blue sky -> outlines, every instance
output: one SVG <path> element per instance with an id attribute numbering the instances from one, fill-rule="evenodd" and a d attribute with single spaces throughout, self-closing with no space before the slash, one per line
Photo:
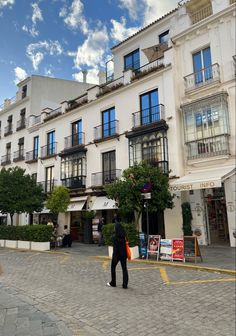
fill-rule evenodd
<path id="1" fill-rule="evenodd" d="M 33 74 L 82 81 L 82 69 L 88 69 L 88 82 L 96 83 L 98 70 L 102 68 L 107 60 L 111 58 L 110 48 L 134 33 L 141 28 L 160 17 L 177 6 L 178 0 L 31 0 L 0 0 L 0 106 L 5 98 L 12 98 L 16 92 L 16 83 Z"/>

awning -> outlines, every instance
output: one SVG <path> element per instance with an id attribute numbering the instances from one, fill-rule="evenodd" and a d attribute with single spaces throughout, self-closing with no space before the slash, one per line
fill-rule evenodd
<path id="1" fill-rule="evenodd" d="M 235 173 L 235 166 L 232 166 L 228 167 L 223 167 L 215 169 L 201 171 L 190 173 L 180 178 L 170 182 L 170 191 L 174 192 L 179 191 L 184 191 L 200 189 L 214 188 L 221 187 L 222 183 L 226 179 Z"/>
<path id="2" fill-rule="evenodd" d="M 117 207 L 115 201 L 104 196 L 100 196 L 102 197 L 97 197 L 91 208 L 91 210 L 102 210 L 117 209 Z"/>
<path id="3" fill-rule="evenodd" d="M 67 210 L 68 212 L 75 211 L 81 211 L 87 199 L 87 196 L 83 196 L 85 197 L 78 197 L 71 199 L 70 204 L 68 206 Z"/>
<path id="4" fill-rule="evenodd" d="M 0 217 L 6 217 L 8 215 L 1 212 L 0 213 Z"/>

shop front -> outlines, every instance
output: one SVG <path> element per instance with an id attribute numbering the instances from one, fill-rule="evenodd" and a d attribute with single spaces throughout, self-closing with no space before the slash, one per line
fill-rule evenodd
<path id="1" fill-rule="evenodd" d="M 72 198 L 68 207 L 67 211 L 70 215 L 70 231 L 72 236 L 72 240 L 75 241 L 83 242 L 84 240 L 84 223 L 82 218 L 82 214 L 83 208 L 84 210 L 86 206 L 87 196 L 83 196 L 85 197 L 80 197 Z"/>
<path id="2" fill-rule="evenodd" d="M 230 166 L 228 167 L 221 167 L 208 170 L 192 172 L 170 183 L 170 189 L 173 193 L 180 194 L 183 202 L 186 201 L 190 202 L 193 217 L 192 222 L 192 228 L 193 234 L 197 236 L 198 240 L 201 245 L 228 245 L 232 247 L 236 246 L 235 217 L 235 167 Z"/>

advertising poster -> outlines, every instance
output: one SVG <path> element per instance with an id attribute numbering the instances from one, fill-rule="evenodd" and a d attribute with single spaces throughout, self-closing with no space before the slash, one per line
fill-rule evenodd
<path id="1" fill-rule="evenodd" d="M 163 260 L 167 260 L 171 261 L 172 259 L 172 240 L 170 239 L 161 239 L 160 244 L 160 259 Z"/>
<path id="2" fill-rule="evenodd" d="M 161 236 L 159 235 L 149 235 L 148 240 L 148 248 L 147 253 L 148 251 L 147 258 L 148 256 L 149 255 L 153 255 L 157 257 L 158 260 L 159 258 L 160 244 Z"/>
<path id="3" fill-rule="evenodd" d="M 184 250 L 183 239 L 173 239 L 172 242 L 172 260 L 179 260 L 184 261 Z"/>
<path id="4" fill-rule="evenodd" d="M 139 250 L 140 258 L 144 259 L 145 257 L 146 259 L 147 253 L 147 246 L 146 237 L 144 233 L 139 233 Z"/>

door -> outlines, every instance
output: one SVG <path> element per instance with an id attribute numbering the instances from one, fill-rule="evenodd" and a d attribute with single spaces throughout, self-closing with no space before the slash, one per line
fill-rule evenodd
<path id="1" fill-rule="evenodd" d="M 72 124 L 72 146 L 74 146 L 82 144 L 82 121 L 80 120 L 78 121 L 77 121 L 73 123 Z"/>
<path id="2" fill-rule="evenodd" d="M 154 90 L 152 91 L 147 93 L 140 96 L 141 114 L 141 125 L 143 125 L 151 123 L 160 120 L 159 106 L 158 91 L 159 90 Z"/>
<path id="3" fill-rule="evenodd" d="M 106 184 L 112 183 L 115 180 L 116 176 L 116 162 L 115 151 L 111 151 L 102 154 L 103 168 L 103 185 Z"/>
<path id="4" fill-rule="evenodd" d="M 209 47 L 197 52 L 193 54 L 193 67 L 195 79 L 195 84 L 199 84 L 204 82 L 212 78 L 212 64 L 210 47 Z"/>

